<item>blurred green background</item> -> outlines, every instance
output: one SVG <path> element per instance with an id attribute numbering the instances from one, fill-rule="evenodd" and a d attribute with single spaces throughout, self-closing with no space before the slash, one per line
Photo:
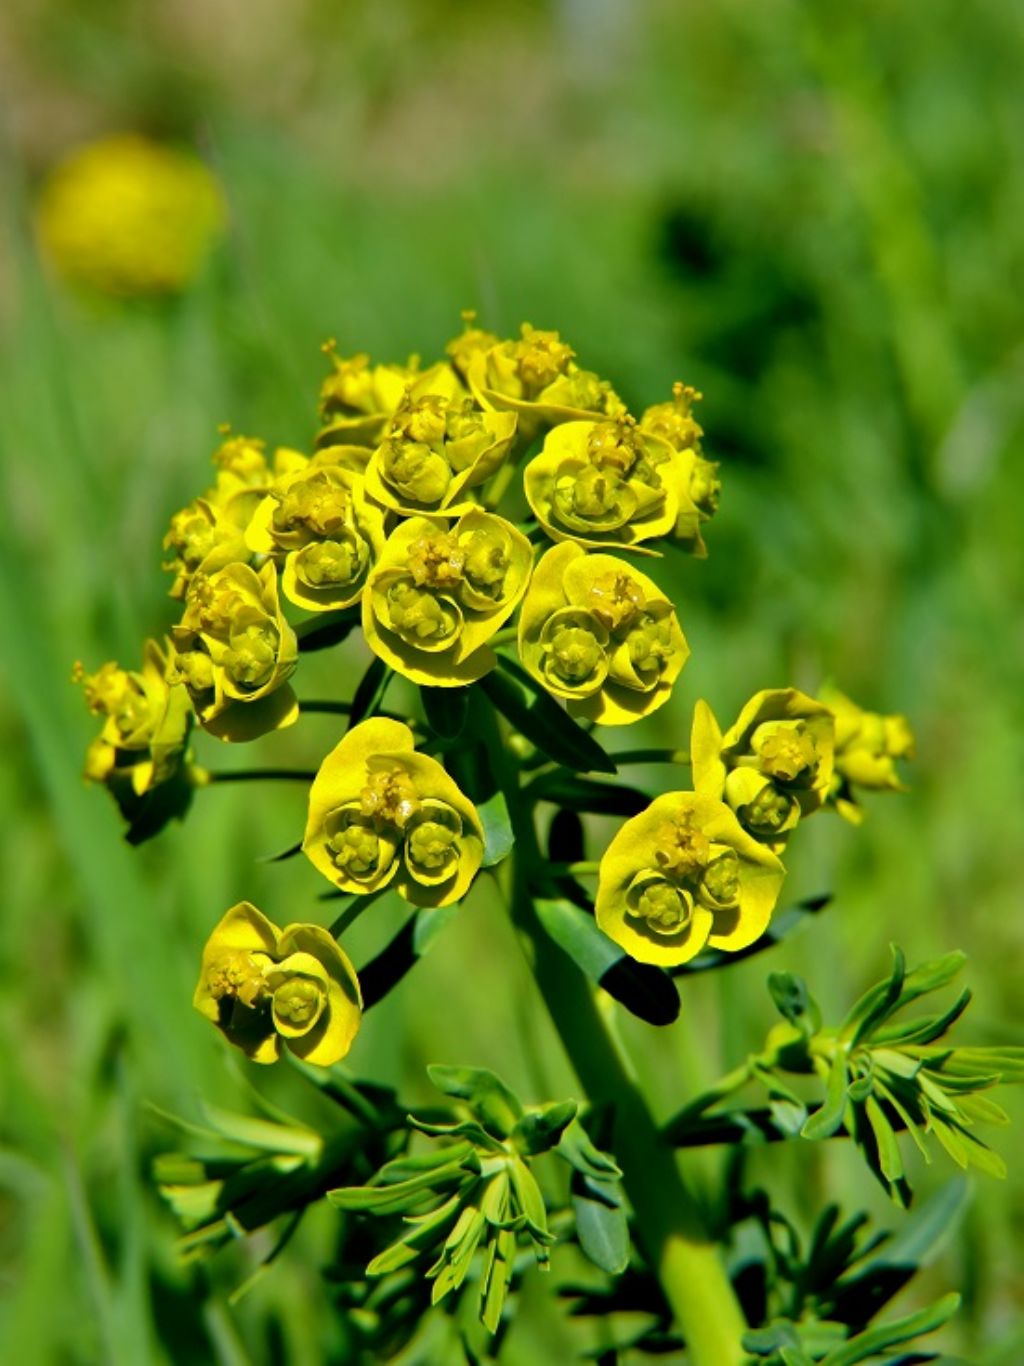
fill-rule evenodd
<path id="1" fill-rule="evenodd" d="M 226 906 L 247 896 L 279 921 L 330 916 L 310 867 L 257 863 L 301 831 L 303 790 L 232 785 L 200 793 L 190 819 L 137 852 L 122 844 L 114 806 L 78 777 L 92 724 L 68 679 L 72 661 L 136 660 L 142 639 L 173 621 L 158 545 L 169 514 L 205 485 L 218 422 L 300 448 L 311 440 L 325 337 L 386 360 L 438 353 L 468 306 L 499 333 L 529 321 L 557 329 L 637 407 L 662 400 L 677 377 L 701 388 L 708 452 L 723 461 L 724 499 L 703 565 L 671 553 L 656 572 L 675 595 L 694 654 L 669 707 L 629 737 L 685 743 L 693 700 L 705 695 L 725 721 L 755 688 L 835 680 L 865 705 L 910 715 L 920 743 L 910 796 L 874 800 L 862 831 L 822 817 L 793 846 L 790 892 L 835 891 L 836 904 L 797 940 L 685 990 L 683 1022 L 664 1033 L 628 1021 L 623 1031 L 665 1114 L 760 1040 L 774 1017 L 762 980 L 768 967 L 801 970 L 830 1009 L 840 1010 L 884 968 L 891 939 L 913 959 L 963 947 L 976 1000 L 964 1037 L 1024 1043 L 1020 998 L 1024 924 L 1020 901 L 1024 459 L 1024 233 L 1024 18 L 1001 0 L 862 5 L 594 0 L 329 4 L 324 0 L 174 0 L 157 7 L 134 0 L 11 0 L 0 17 L 0 78 L 8 95 L 0 170 L 0 439 L 4 517 L 0 548 L 3 911 L 0 952 L 0 1362 L 316 1364 L 339 1359 L 328 1284 L 333 1215 L 310 1218 L 282 1262 L 234 1309 L 226 1297 L 254 1262 L 248 1248 L 200 1270 L 177 1261 L 174 1221 L 151 1190 L 148 1162 L 178 1140 L 146 1103 L 196 1118 L 201 1097 L 246 1110 L 248 1081 L 189 1003 L 200 945 Z M 35 258 L 30 206 L 42 173 L 75 141 L 125 127 L 193 142 L 217 171 L 230 202 L 231 235 L 194 288 L 164 305 L 83 303 L 50 280 Z M 500 908 L 481 893 L 386 1004 L 369 1015 L 351 1063 L 422 1104 L 428 1060 L 492 1065 L 531 1098 L 571 1093 L 574 1084 Z M 980 1179 L 970 1214 L 918 1293 L 962 1288 L 966 1306 L 943 1342 L 984 1366 L 1024 1361 L 1022 1101 L 1009 1097 L 1017 1128 L 992 1140 L 1011 1165 L 1007 1184 Z M 832 1197 L 899 1221 L 840 1143 L 826 1153 L 772 1154 L 752 1171 L 799 1222 Z M 558 1361 L 584 1343 L 528 1280 L 503 1361 Z M 338 738 L 336 718 L 314 717 L 238 755 L 201 736 L 199 757 L 212 763 L 313 762 Z M 348 654 L 299 673 L 299 694 L 346 696 Z M 350 937 L 358 963 L 397 927 L 393 908 Z M 291 1078 L 258 1081 L 307 1119 L 319 1113 Z M 923 1193 L 951 1175 L 942 1156 L 918 1179 Z"/>

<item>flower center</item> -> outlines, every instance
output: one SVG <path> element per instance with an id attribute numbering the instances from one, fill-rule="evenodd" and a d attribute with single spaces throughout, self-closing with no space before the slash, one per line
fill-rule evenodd
<path id="1" fill-rule="evenodd" d="M 450 606 L 426 591 L 416 588 L 406 580 L 399 580 L 387 590 L 387 604 L 391 628 L 413 644 L 429 641 L 443 641 L 457 633 L 459 626 L 457 614 Z"/>
<path id="2" fill-rule="evenodd" d="M 413 543 L 408 552 L 407 565 L 416 585 L 434 588 L 451 588 L 460 582 L 463 574 L 465 555 L 456 538 L 451 534 L 439 533 L 432 536 L 424 536 Z"/>
<path id="3" fill-rule="evenodd" d="M 241 950 L 233 950 L 217 957 L 207 970 L 207 987 L 213 999 L 219 1001 L 225 998 L 236 999 L 246 1006 L 252 1008 L 267 994 L 268 988 L 265 977 L 265 968 L 270 961 L 265 955 L 252 953 Z"/>
<path id="4" fill-rule="evenodd" d="M 268 624 L 253 624 L 234 634 L 231 639 L 231 648 L 225 653 L 223 661 L 225 670 L 237 685 L 256 690 L 269 682 L 273 674 L 277 659 L 278 639 L 276 630 Z"/>
<path id="5" fill-rule="evenodd" d="M 323 1003 L 323 992 L 319 985 L 307 978 L 293 977 L 286 981 L 276 989 L 273 995 L 273 1008 L 275 1016 L 295 1029 L 311 1026 L 319 1016 Z"/>
<path id="6" fill-rule="evenodd" d="M 627 900 L 628 908 L 633 915 L 644 920 L 650 930 L 659 935 L 673 935 L 686 927 L 692 917 L 693 899 L 689 892 L 673 886 L 665 880 L 654 880 L 647 883 Z"/>
<path id="7" fill-rule="evenodd" d="M 627 574 L 611 572 L 597 577 L 590 584 L 587 593 L 586 605 L 608 630 L 614 631 L 632 623 L 645 604 L 645 597 L 639 585 Z"/>
<path id="8" fill-rule="evenodd" d="M 687 812 L 674 822 L 664 825 L 655 842 L 655 858 L 659 868 L 668 876 L 678 880 L 685 880 L 702 871 L 710 860 L 711 842 L 707 835 L 695 826 L 693 813 Z"/>
<path id="9" fill-rule="evenodd" d="M 413 780 L 404 770 L 398 767 L 372 770 L 368 773 L 368 783 L 360 792 L 360 804 L 362 815 L 402 830 L 408 821 L 420 808 L 420 803 Z"/>

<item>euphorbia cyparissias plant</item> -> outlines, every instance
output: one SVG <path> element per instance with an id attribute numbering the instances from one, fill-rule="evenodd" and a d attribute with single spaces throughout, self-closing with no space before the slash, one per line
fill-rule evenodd
<path id="1" fill-rule="evenodd" d="M 177 622 L 145 647 L 143 668 L 75 671 L 103 728 L 89 750 L 85 776 L 112 791 L 134 842 L 154 834 L 212 782 L 286 780 L 308 787 L 306 827 L 290 837 L 327 884 L 318 907 L 340 900 L 334 922 L 277 925 L 249 901 L 215 908 L 193 1003 L 253 1063 L 289 1062 L 339 1105 L 337 1129 L 283 1130 L 271 1168 L 239 1154 L 239 1124 L 230 1156 L 161 1166 L 161 1187 L 204 1247 L 300 1212 L 326 1195 L 347 1214 L 338 1255 L 347 1268 L 339 1304 L 356 1355 L 379 1360 L 413 1338 L 434 1315 L 450 1315 L 474 1360 L 500 1350 L 528 1250 L 560 1275 L 560 1248 L 575 1242 L 604 1278 L 580 1312 L 604 1314 L 594 1345 L 677 1348 L 696 1366 L 737 1366 L 741 1361 L 854 1363 L 863 1351 L 938 1327 L 950 1307 L 878 1328 L 830 1301 L 828 1324 L 807 1303 L 794 1327 L 770 1284 L 758 1304 L 732 1284 L 670 1145 L 818 1138 L 848 1131 L 896 1199 L 909 1198 L 897 1132 L 933 1129 L 954 1159 L 998 1166 L 968 1127 L 1002 1113 L 978 1092 L 1021 1070 L 1014 1049 L 934 1051 L 964 1005 L 900 1028 L 886 1024 L 893 1010 L 948 980 L 946 968 L 895 969 L 837 1031 L 826 1031 L 802 982 L 774 973 L 771 987 L 786 1021 L 761 1052 L 703 1096 L 647 1097 L 624 1058 L 613 1012 L 628 1009 L 652 1027 L 671 1027 L 688 977 L 774 946 L 822 903 L 777 910 L 788 860 L 804 821 L 826 810 L 860 821 L 859 790 L 901 789 L 896 763 L 913 752 L 907 721 L 864 711 L 829 684 L 816 698 L 781 681 L 755 691 L 728 729 L 696 698 L 690 750 L 623 749 L 618 732 L 662 711 L 687 683 L 686 607 L 669 589 L 667 545 L 701 558 L 722 487 L 686 386 L 634 417 L 609 382 L 583 367 L 560 335 L 524 324 L 520 336 L 500 339 L 470 317 L 436 363 L 379 363 L 329 347 L 318 425 L 300 451 L 225 432 L 212 484 L 172 517 L 164 542 Z M 430 1071 L 444 1103 L 413 1116 L 392 1091 L 340 1068 L 343 1057 L 358 1065 L 360 1025 L 450 923 L 486 898 L 504 901 L 581 1086 L 578 1096 L 529 1104 L 477 1061 Z M 316 768 L 210 771 L 191 748 L 204 735 L 234 745 L 301 723 L 304 711 L 334 714 L 338 729 Z M 339 942 L 358 914 L 387 915 L 408 916 L 386 947 L 358 972 Z M 304 656 L 330 649 L 353 686 L 326 700 L 298 699 Z M 769 1087 L 770 1111 L 719 1108 L 749 1081 Z M 638 1296 L 654 1316 L 629 1337 L 619 1311 Z M 634 764 L 663 766 L 655 792 L 618 776 Z M 825 1086 L 817 1108 L 791 1088 L 790 1075 Z M 745 1217 L 737 1194 L 721 1201 L 729 1226 Z M 660 1133 L 653 1110 L 678 1112 Z M 599 840 L 592 816 L 616 821 Z"/>

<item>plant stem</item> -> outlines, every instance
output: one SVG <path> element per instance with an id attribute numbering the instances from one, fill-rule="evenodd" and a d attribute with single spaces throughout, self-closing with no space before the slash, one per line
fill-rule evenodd
<path id="1" fill-rule="evenodd" d="M 629 750 L 608 754 L 617 765 L 650 764 L 690 765 L 690 753 L 686 750 L 673 750 L 654 748 Z"/>
<path id="2" fill-rule="evenodd" d="M 568 863 L 560 863 L 547 861 L 545 865 L 545 872 L 553 877 L 566 876 L 594 876 L 598 873 L 600 865 L 595 861 L 580 861 Z"/>
<path id="3" fill-rule="evenodd" d="M 311 770 L 291 769 L 252 768 L 223 771 L 206 771 L 206 782 L 211 783 L 222 783 L 271 780 L 312 782 L 317 773 Z"/>
<path id="4" fill-rule="evenodd" d="M 613 1039 L 588 983 L 547 935 L 536 914 L 527 881 L 529 872 L 543 865 L 531 809 L 520 793 L 516 766 L 503 743 L 495 717 L 480 720 L 491 732 L 492 754 L 512 820 L 516 841 L 512 864 L 511 912 L 522 946 L 561 1041 L 591 1103 L 609 1108 L 614 1118 L 614 1153 L 624 1172 L 624 1184 L 634 1210 L 638 1238 L 685 1339 L 692 1366 L 739 1366 L 745 1357 L 740 1340 L 747 1325 L 712 1239 L 704 1226 L 700 1210 L 685 1181 L 674 1152 L 660 1136 L 645 1098 Z"/>

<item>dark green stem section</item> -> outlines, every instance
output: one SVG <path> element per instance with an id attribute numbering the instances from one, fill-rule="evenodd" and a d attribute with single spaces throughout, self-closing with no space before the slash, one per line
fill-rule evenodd
<path id="1" fill-rule="evenodd" d="M 490 752 L 497 766 L 516 836 L 512 882 L 512 916 L 544 1000 L 578 1078 L 592 1104 L 609 1107 L 615 1122 L 613 1151 L 623 1171 L 625 1187 L 634 1210 L 637 1236 L 685 1338 L 692 1366 L 737 1366 L 746 1358 L 740 1341 L 747 1326 L 716 1248 L 670 1146 L 660 1136 L 643 1093 L 627 1067 L 586 980 L 547 935 L 536 914 L 528 878 L 541 874 L 546 866 L 537 842 L 532 812 L 520 793 L 516 769 L 497 732 Z"/>
<path id="2" fill-rule="evenodd" d="M 316 775 L 315 771 L 296 769 L 253 768 L 225 771 L 207 771 L 206 776 L 209 783 L 221 783 L 274 780 L 312 782 Z"/>

